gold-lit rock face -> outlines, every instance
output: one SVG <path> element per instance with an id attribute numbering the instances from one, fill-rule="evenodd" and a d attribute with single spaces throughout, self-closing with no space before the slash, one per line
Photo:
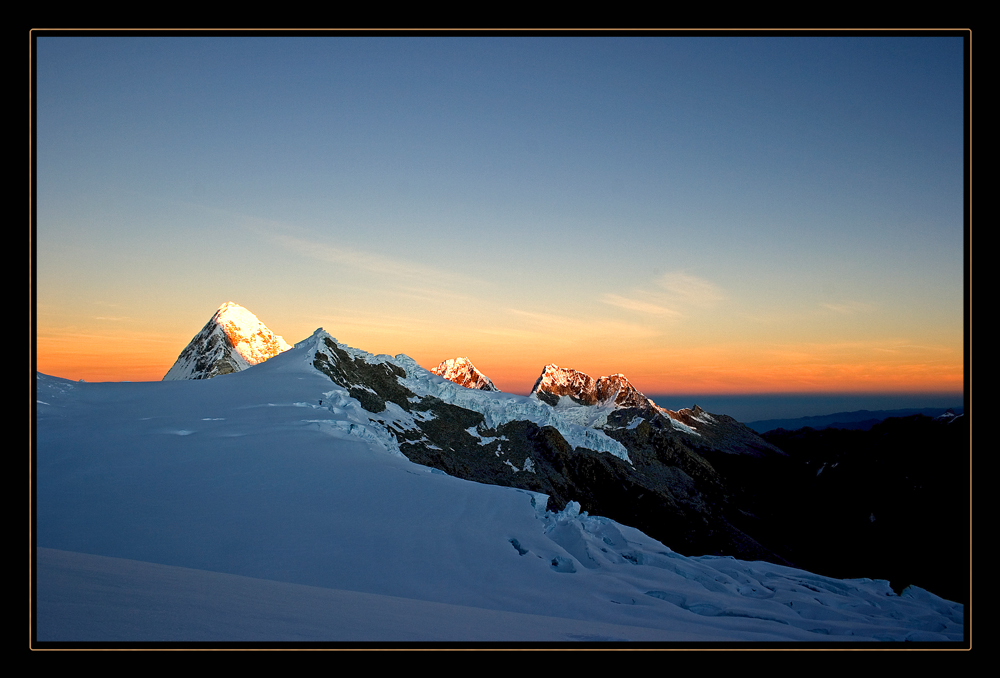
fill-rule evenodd
<path id="1" fill-rule="evenodd" d="M 291 348 L 280 336 L 274 334 L 252 313 L 243 307 L 232 302 L 225 302 L 215 314 L 213 321 L 222 328 L 233 348 L 251 365 L 255 365 Z"/>
<path id="2" fill-rule="evenodd" d="M 430 371 L 435 374 L 467 388 L 494 392 L 499 390 L 488 377 L 478 370 L 466 356 L 443 361 Z"/>
<path id="3" fill-rule="evenodd" d="M 553 396 L 568 396 L 578 403 L 584 405 L 597 405 L 645 409 L 655 407 L 652 402 L 633 386 L 624 375 L 620 373 L 608 376 L 603 376 L 595 380 L 583 372 L 551 364 L 546 366 L 532 390 L 533 394 L 548 394 L 550 398 L 539 395 L 540 399 L 548 401 Z"/>
<path id="4" fill-rule="evenodd" d="M 243 370 L 266 360 L 291 348 L 280 336 L 274 334 L 249 310 L 233 302 L 225 302 L 216 312 L 204 327 L 185 348 L 163 379 L 169 381 L 188 379 L 206 379 Z"/>

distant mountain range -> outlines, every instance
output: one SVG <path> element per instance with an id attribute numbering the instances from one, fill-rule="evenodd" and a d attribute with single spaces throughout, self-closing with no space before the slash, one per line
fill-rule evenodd
<path id="1" fill-rule="evenodd" d="M 861 410 L 849 412 L 841 412 L 825 415 L 794 418 L 761 420 L 745 422 L 746 426 L 759 433 L 780 429 L 793 430 L 807 427 L 818 429 L 832 428 L 852 430 L 870 430 L 875 424 L 892 417 L 906 417 L 918 414 L 933 417 L 963 414 L 963 407 L 954 407 L 950 408 L 910 408 L 886 410 Z"/>

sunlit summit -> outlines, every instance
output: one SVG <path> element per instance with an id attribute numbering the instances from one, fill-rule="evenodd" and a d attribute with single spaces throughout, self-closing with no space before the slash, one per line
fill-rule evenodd
<path id="1" fill-rule="evenodd" d="M 204 379 L 240 371 L 264 361 L 292 347 L 281 337 L 274 334 L 249 310 L 233 302 L 223 303 L 206 325 L 191 341 L 165 376 L 163 381 L 173 381 L 185 379 Z"/>

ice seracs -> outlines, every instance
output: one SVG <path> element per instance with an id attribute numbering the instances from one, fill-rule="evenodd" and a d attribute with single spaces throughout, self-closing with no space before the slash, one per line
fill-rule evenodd
<path id="1" fill-rule="evenodd" d="M 281 336 L 277 336 L 252 313 L 240 305 L 230 301 L 222 304 L 205 326 L 188 344 L 163 379 L 169 381 L 188 379 L 206 379 L 247 369 L 291 348 Z"/>
<path id="2" fill-rule="evenodd" d="M 443 361 L 430 371 L 435 374 L 467 388 L 493 392 L 499 392 L 499 390 L 488 377 L 478 370 L 466 356 Z"/>

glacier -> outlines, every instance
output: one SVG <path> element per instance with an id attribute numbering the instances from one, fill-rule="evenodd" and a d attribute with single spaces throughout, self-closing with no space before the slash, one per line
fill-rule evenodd
<path id="1" fill-rule="evenodd" d="M 546 509 L 546 495 L 461 480 L 411 462 L 400 454 L 389 428 L 414 415 L 391 403 L 375 417 L 313 366 L 316 349 L 328 335 L 320 330 L 294 347 L 245 370 L 206 380 L 124 383 L 82 383 L 36 374 L 35 520 L 33 642 L 39 648 L 75 642 L 128 643 L 479 643 L 600 645 L 636 642 L 640 645 L 730 643 L 861 646 L 913 643 L 936 647 L 962 643 L 966 633 L 964 607 L 912 586 L 897 596 L 882 579 L 837 580 L 778 565 L 719 557 L 686 557 L 627 525 L 581 512 L 573 501 L 557 514 Z M 571 443 L 620 455 L 604 434 L 560 418 L 556 410 L 532 398 L 462 388 L 422 368 L 405 356 L 376 356 L 344 346 L 355 357 L 402 367 L 409 390 L 484 412 L 490 425 L 526 418 L 557 427 Z"/>

